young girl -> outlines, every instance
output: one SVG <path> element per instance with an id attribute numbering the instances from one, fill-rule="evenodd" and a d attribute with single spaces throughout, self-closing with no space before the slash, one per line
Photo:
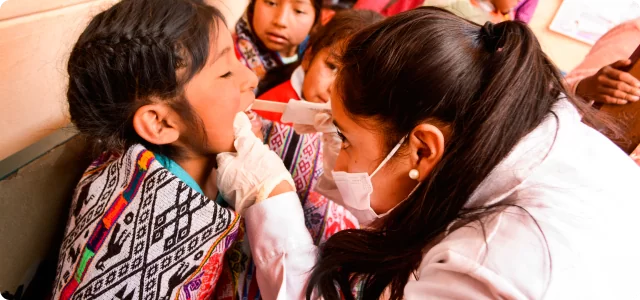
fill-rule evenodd
<path id="1" fill-rule="evenodd" d="M 290 79 L 258 97 L 262 99 L 287 103 L 290 99 L 307 101 L 317 103 L 328 103 L 330 98 L 330 88 L 333 84 L 337 68 L 337 64 L 335 55 L 348 38 L 359 30 L 382 20 L 382 15 L 366 10 L 341 10 L 327 24 L 319 28 L 310 38 L 309 47 L 300 66 L 296 68 Z M 256 111 L 259 115 L 268 120 L 280 122 L 282 114 L 262 111 Z"/>
<path id="2" fill-rule="evenodd" d="M 250 0 L 245 16 L 236 24 L 236 55 L 244 63 L 262 80 L 272 70 L 279 67 L 297 62 L 304 52 L 305 48 L 304 43 L 313 27 L 320 20 L 322 5 L 322 0 Z"/>
<path id="3" fill-rule="evenodd" d="M 69 85 L 67 95 L 71 119 L 77 128 L 102 155 L 87 169 L 76 190 L 60 254 L 53 299 L 210 299 L 214 291 L 231 293 L 217 285 L 221 274 L 228 267 L 222 260 L 234 241 L 242 238 L 242 227 L 238 213 L 215 202 L 218 193 L 216 172 L 212 171 L 219 153 L 243 149 L 234 136 L 238 119 L 249 121 L 244 112 L 255 98 L 253 91 L 257 84 L 257 77 L 235 57 L 232 38 L 219 11 L 196 0 L 123 0 L 95 17 L 81 35 L 71 53 L 68 64 Z M 268 197 L 295 190 L 291 177 L 278 156 L 260 143 L 251 149 L 253 154 L 261 157 L 259 166 L 266 168 L 254 180 L 264 182 L 268 177 L 278 182 L 252 190 L 232 192 L 243 197 Z"/>
<path id="4" fill-rule="evenodd" d="M 333 121 L 343 139 L 333 174 L 344 204 L 367 228 L 338 232 L 319 248 L 314 247 L 301 219 L 302 211 L 294 198 L 276 197 L 258 202 L 244 211 L 247 229 L 261 290 L 267 299 L 340 299 L 576 299 L 637 299 L 637 279 L 632 270 L 640 269 L 640 239 L 636 235 L 640 222 L 637 218 L 640 168 L 608 139 L 580 121 L 593 118 L 590 109 L 567 97 L 560 73 L 542 51 L 531 29 L 519 22 L 488 23 L 482 27 L 437 8 L 419 8 L 392 17 L 358 32 L 345 46 L 331 99 Z M 227 177 L 225 166 L 232 163 L 245 168 L 252 166 L 223 154 L 218 176 Z M 239 187 L 230 181 L 219 186 L 222 191 Z M 252 157 L 251 151 L 240 150 L 239 156 Z M 246 133 L 236 138 L 247 143 Z M 360 288 L 360 294 L 352 295 L 353 287 Z"/>

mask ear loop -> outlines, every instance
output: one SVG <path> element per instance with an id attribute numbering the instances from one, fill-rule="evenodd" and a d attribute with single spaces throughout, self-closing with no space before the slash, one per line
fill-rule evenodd
<path id="1" fill-rule="evenodd" d="M 408 135 L 407 135 L 403 137 L 398 143 L 390 152 L 387 156 L 380 164 L 370 176 L 371 177 L 372 177 L 389 161 L 399 149 L 401 147 Z"/>

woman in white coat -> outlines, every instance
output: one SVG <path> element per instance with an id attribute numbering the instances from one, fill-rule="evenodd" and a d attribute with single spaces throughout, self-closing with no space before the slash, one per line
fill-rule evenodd
<path id="1" fill-rule="evenodd" d="M 529 28 L 518 22 L 489 23 L 481 27 L 439 9 L 422 8 L 397 15 L 358 33 L 345 47 L 332 99 L 332 115 L 342 141 L 333 175 L 342 202 L 361 222 L 365 229 L 338 232 L 319 248 L 315 248 L 304 225 L 303 213 L 293 189 L 281 179 L 290 179 L 278 164 L 259 159 L 269 150 L 246 129 L 237 129 L 236 154 L 219 154 L 218 187 L 232 204 L 243 209 L 262 296 L 266 299 L 336 298 L 363 299 L 640 299 L 637 271 L 640 267 L 639 224 L 637 216 L 640 191 L 640 170 L 632 160 L 602 135 L 581 122 L 581 116 L 592 119 L 592 113 L 567 97 L 558 71 L 546 56 Z"/>

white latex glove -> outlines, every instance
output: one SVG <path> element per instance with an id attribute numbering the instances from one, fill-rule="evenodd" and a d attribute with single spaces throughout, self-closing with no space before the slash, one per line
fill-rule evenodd
<path id="1" fill-rule="evenodd" d="M 268 198 L 275 187 L 284 181 L 288 182 L 295 190 L 295 185 L 291 176 L 278 155 L 272 151 L 257 138 L 251 129 L 251 123 L 245 112 L 237 113 L 234 123 L 234 131 L 236 138 L 234 143 L 237 153 L 221 153 L 217 155 L 217 185 L 222 196 L 238 213 L 242 214 L 244 210 L 256 202 Z"/>
<path id="2" fill-rule="evenodd" d="M 336 132 L 336 129 L 333 123 L 332 115 L 328 112 L 318 112 L 315 116 L 314 125 L 297 124 L 293 124 L 294 130 L 299 134 L 304 134 L 320 132 L 320 133 L 331 132 Z"/>
<path id="3" fill-rule="evenodd" d="M 297 133 L 302 134 L 319 132 L 322 133 L 323 167 L 323 173 L 319 179 L 315 187 L 315 191 L 340 204 L 342 203 L 341 196 L 333 179 L 331 171 L 334 170 L 337 158 L 341 148 L 342 142 L 333 123 L 332 115 L 324 112 L 320 112 L 315 116 L 314 125 L 304 125 L 294 124 L 294 129 Z"/>

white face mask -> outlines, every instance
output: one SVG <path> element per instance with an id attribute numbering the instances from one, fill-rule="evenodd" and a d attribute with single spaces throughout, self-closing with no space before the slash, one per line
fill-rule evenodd
<path id="1" fill-rule="evenodd" d="M 343 205 L 357 218 L 361 225 L 367 225 L 375 220 L 388 214 L 391 210 L 383 214 L 379 215 L 371 208 L 371 194 L 373 190 L 371 179 L 395 154 L 399 149 L 406 138 L 405 135 L 375 170 L 370 176 L 367 172 L 357 173 L 349 173 L 340 171 L 338 172 L 332 171 L 333 178 L 341 196 Z"/>

